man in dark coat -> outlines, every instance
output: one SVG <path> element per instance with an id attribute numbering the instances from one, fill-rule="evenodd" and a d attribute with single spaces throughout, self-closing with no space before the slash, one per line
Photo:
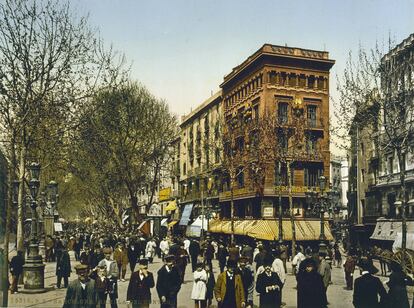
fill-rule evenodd
<path id="1" fill-rule="evenodd" d="M 196 270 L 197 258 L 200 253 L 200 246 L 197 240 L 192 239 L 190 243 L 189 249 L 189 253 L 191 258 L 192 270 L 194 272 Z"/>
<path id="2" fill-rule="evenodd" d="M 148 259 L 140 259 L 138 264 L 139 270 L 131 274 L 131 276 L 128 287 L 127 292 L 127 301 L 132 303 L 132 308 L 148 308 L 151 302 L 151 293 L 150 289 L 154 287 L 154 280 L 152 272 L 148 272 Z"/>
<path id="3" fill-rule="evenodd" d="M 63 277 L 64 283 L 64 288 L 68 288 L 68 277 L 70 276 L 71 270 L 70 258 L 68 252 L 66 248 L 63 248 L 57 259 L 56 267 L 57 283 L 57 288 L 60 289 L 61 285 L 61 281 Z"/>
<path id="4" fill-rule="evenodd" d="M 297 308 L 325 308 L 327 305 L 327 300 L 324 286 L 323 282 L 322 277 L 317 271 L 317 266 L 315 261 L 311 258 L 307 258 L 301 262 L 300 266 L 304 270 L 299 271 L 297 275 Z"/>
<path id="5" fill-rule="evenodd" d="M 66 293 L 63 308 L 96 308 L 98 300 L 95 287 L 95 283 L 93 280 L 89 280 L 88 273 L 88 266 L 80 264 L 74 267 L 79 278 L 70 283 Z"/>
<path id="6" fill-rule="evenodd" d="M 276 272 L 272 272 L 272 258 L 268 257 L 264 261 L 264 272 L 260 273 L 257 278 L 256 286 L 256 290 L 260 297 L 260 308 L 281 308 L 281 291 L 283 284 Z"/>
<path id="7" fill-rule="evenodd" d="M 227 261 L 228 252 L 226 247 L 225 247 L 223 243 L 220 243 L 218 249 L 217 257 L 219 262 L 220 272 L 221 273 L 223 272 Z"/>
<path id="8" fill-rule="evenodd" d="M 136 265 L 139 254 L 139 250 L 134 239 L 131 239 L 131 242 L 128 248 L 128 251 L 127 251 L 129 263 L 130 265 L 131 273 L 133 273 Z"/>
<path id="9" fill-rule="evenodd" d="M 11 293 L 18 293 L 18 283 L 21 273 L 22 275 L 24 262 L 23 251 L 19 250 L 17 253 L 17 255 L 12 258 L 10 264 L 10 270 L 12 277 L 12 282 L 10 288 Z"/>
<path id="10" fill-rule="evenodd" d="M 157 292 L 161 302 L 161 308 L 177 308 L 177 295 L 181 287 L 181 279 L 180 275 L 174 264 L 175 255 L 170 255 L 165 258 L 165 265 L 158 270 L 157 275 L 158 279 L 156 285 Z"/>
<path id="11" fill-rule="evenodd" d="M 358 266 L 362 269 L 362 275 L 355 280 L 354 286 L 353 303 L 356 308 L 378 308 L 381 300 L 385 299 L 386 295 L 386 291 L 380 279 L 376 277 L 371 274 L 375 269 L 371 265 L 369 261 L 363 258 Z M 379 302 L 378 295 L 381 297 Z"/>
<path id="12" fill-rule="evenodd" d="M 247 307 L 249 304 L 252 308 L 253 306 L 253 302 L 254 280 L 254 274 L 252 269 L 247 265 L 249 260 L 248 257 L 243 256 L 239 258 L 239 266 L 236 270 L 235 272 L 239 274 L 240 274 L 242 280 L 244 292 Z"/>

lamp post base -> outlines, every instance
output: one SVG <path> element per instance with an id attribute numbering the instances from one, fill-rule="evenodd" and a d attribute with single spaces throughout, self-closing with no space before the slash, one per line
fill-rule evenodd
<path id="1" fill-rule="evenodd" d="M 42 257 L 39 255 L 31 257 L 30 255 L 27 259 L 23 267 L 23 274 L 24 288 L 21 293 L 42 293 L 48 291 L 44 287 L 44 274 L 45 266 L 42 262 Z"/>

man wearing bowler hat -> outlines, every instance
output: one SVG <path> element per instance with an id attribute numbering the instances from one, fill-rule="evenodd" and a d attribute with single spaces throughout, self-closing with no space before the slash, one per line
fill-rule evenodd
<path id="1" fill-rule="evenodd" d="M 227 263 L 226 270 L 221 273 L 218 277 L 214 288 L 214 292 L 216 299 L 218 303 L 218 307 L 227 308 L 241 308 L 245 307 L 246 302 L 244 289 L 242 279 L 240 274 L 236 273 L 235 270 L 237 265 L 236 261 L 230 259 Z"/>
<path id="2" fill-rule="evenodd" d="M 153 274 L 148 271 L 148 259 L 140 259 L 138 265 L 138 271 L 133 273 L 132 272 L 127 291 L 127 301 L 132 303 L 132 308 L 149 308 L 151 301 L 151 291 L 150 289 L 154 287 L 154 281 Z"/>
<path id="3" fill-rule="evenodd" d="M 105 255 L 104 259 L 99 262 L 98 267 L 105 266 L 106 268 L 106 276 L 108 279 L 108 292 L 110 299 L 111 308 L 117 308 L 118 288 L 117 290 L 118 268 L 117 263 L 111 258 L 112 254 L 112 248 L 108 247 L 107 247 L 103 249 L 104 257 Z M 107 296 L 106 292 L 105 295 L 104 301 L 106 302 Z"/>
<path id="4" fill-rule="evenodd" d="M 159 296 L 161 303 L 161 308 L 177 308 L 177 295 L 181 287 L 181 280 L 180 273 L 174 265 L 175 257 L 174 255 L 169 255 L 165 257 L 165 265 L 158 270 L 157 275 L 158 277 L 156 285 L 157 292 Z"/>
<path id="5" fill-rule="evenodd" d="M 362 271 L 362 275 L 355 280 L 354 286 L 353 303 L 356 308 L 374 307 L 373 308 L 379 307 L 380 303 L 386 296 L 386 291 L 380 279 L 372 274 L 378 271 L 372 264 L 369 260 L 362 258 L 358 265 Z"/>
<path id="6" fill-rule="evenodd" d="M 88 272 L 88 265 L 79 264 L 75 266 L 76 273 L 78 276 L 78 278 L 70 283 L 67 290 L 66 295 L 64 302 L 63 308 L 96 308 L 98 300 L 94 281 L 89 279 Z"/>

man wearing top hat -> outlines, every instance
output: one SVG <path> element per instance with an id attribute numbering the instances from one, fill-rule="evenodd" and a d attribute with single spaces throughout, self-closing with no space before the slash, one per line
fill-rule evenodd
<path id="1" fill-rule="evenodd" d="M 356 308 L 363 308 L 368 307 L 373 308 L 380 307 L 380 303 L 387 295 L 386 291 L 381 281 L 378 277 L 372 276 L 374 272 L 378 271 L 369 260 L 362 258 L 358 265 L 362 271 L 362 275 L 355 280 L 354 286 L 353 303 Z"/>
<path id="2" fill-rule="evenodd" d="M 157 275 L 158 277 L 156 285 L 157 292 L 161 302 L 161 308 L 168 308 L 177 307 L 177 295 L 181 287 L 181 278 L 179 272 L 174 265 L 175 255 L 168 255 L 165 259 L 165 265 L 158 270 Z"/>
<path id="3" fill-rule="evenodd" d="M 98 300 L 94 281 L 89 279 L 88 272 L 88 265 L 79 264 L 75 266 L 76 273 L 78 276 L 78 278 L 70 283 L 67 290 L 66 295 L 64 302 L 63 308 L 96 308 Z"/>
<path id="4" fill-rule="evenodd" d="M 117 263 L 111 258 L 112 252 L 112 248 L 108 247 L 107 247 L 103 249 L 104 257 L 105 255 L 104 259 L 99 262 L 98 267 L 105 266 L 106 268 L 106 276 L 108 279 L 109 286 L 108 289 L 108 293 L 110 298 L 111 308 L 117 308 L 117 302 L 118 292 L 117 288 L 118 270 Z M 105 296 L 104 301 L 106 302 L 107 297 L 106 293 Z"/>
<path id="5" fill-rule="evenodd" d="M 214 292 L 216 299 L 218 303 L 218 307 L 227 308 L 241 308 L 245 307 L 245 302 L 246 302 L 242 279 L 240 275 L 235 272 L 236 266 L 236 261 L 230 259 L 227 263 L 226 270 L 221 273 L 218 277 L 214 288 Z"/>
<path id="6" fill-rule="evenodd" d="M 133 273 L 132 272 L 127 291 L 127 301 L 132 303 L 132 308 L 148 308 L 151 302 L 151 291 L 150 289 L 154 287 L 154 281 L 153 274 L 148 271 L 148 259 L 140 259 L 138 265 L 138 271 Z"/>

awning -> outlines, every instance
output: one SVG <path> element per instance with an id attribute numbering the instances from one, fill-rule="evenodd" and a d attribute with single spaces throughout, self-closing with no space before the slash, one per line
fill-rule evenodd
<path id="1" fill-rule="evenodd" d="M 190 220 L 191 212 L 192 214 L 193 204 L 191 203 L 187 204 L 186 204 L 182 213 L 182 215 L 179 224 L 181 226 L 187 226 Z"/>
<path id="2" fill-rule="evenodd" d="M 205 231 L 208 231 L 208 221 L 205 217 L 203 220 L 203 215 L 199 215 L 196 220 L 191 224 L 191 227 L 196 227 L 201 228 L 203 227 Z"/>
<path id="3" fill-rule="evenodd" d="M 171 201 L 170 201 L 165 209 L 165 211 L 173 211 L 177 209 L 177 204 L 175 200 Z"/>
<path id="4" fill-rule="evenodd" d="M 168 224 L 168 228 L 172 228 L 174 225 L 178 223 L 178 221 L 176 220 L 174 220 L 169 223 Z"/>
<path id="5" fill-rule="evenodd" d="M 377 220 L 376 226 L 373 233 L 370 238 L 371 239 L 376 240 L 380 240 L 393 241 L 396 239 L 397 233 L 402 231 L 402 223 L 399 221 L 393 221 L 387 220 L 382 218 Z"/>
<path id="6" fill-rule="evenodd" d="M 161 226 L 168 227 L 168 223 L 166 222 L 168 222 L 168 218 L 165 218 L 161 220 Z"/>
<path id="7" fill-rule="evenodd" d="M 279 224 L 277 220 L 234 220 L 233 224 L 234 230 L 234 234 L 239 235 L 246 235 L 253 238 L 265 240 L 274 240 L 278 239 L 279 233 Z M 314 220 L 295 220 L 295 225 L 296 241 L 302 241 L 319 240 L 320 232 L 320 221 Z M 231 221 L 225 220 L 212 220 L 209 224 L 209 231 L 215 233 L 219 233 L 232 234 Z M 292 240 L 292 234 L 291 221 L 286 219 L 282 221 L 283 240 Z M 333 240 L 333 238 L 328 221 L 325 221 L 324 231 L 327 240 L 329 241 Z"/>
<path id="8" fill-rule="evenodd" d="M 406 237 L 406 248 L 414 251 L 414 233 L 412 232 L 407 232 Z M 393 244 L 393 252 L 396 252 L 397 250 L 402 248 L 402 232 L 397 232 L 397 234 L 395 240 Z"/>
<path id="9" fill-rule="evenodd" d="M 144 223 L 148 223 L 146 222 L 150 220 L 148 219 L 146 219 L 142 221 L 138 227 L 138 231 L 139 230 L 146 224 Z"/>

